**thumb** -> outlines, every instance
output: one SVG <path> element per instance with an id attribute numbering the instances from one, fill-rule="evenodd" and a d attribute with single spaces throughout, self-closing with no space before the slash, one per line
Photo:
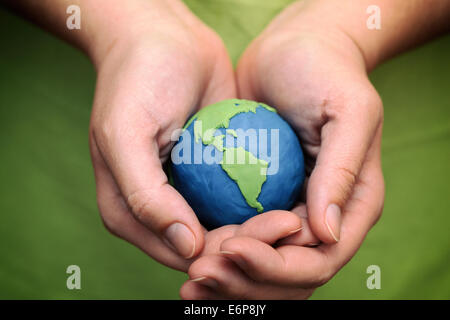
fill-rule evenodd
<path id="1" fill-rule="evenodd" d="M 101 154 L 121 191 L 123 197 L 135 219 L 160 238 L 170 247 L 181 256 L 187 259 L 191 258 L 199 253 L 203 246 L 203 228 L 191 208 L 179 193 L 168 183 L 166 175 L 163 171 L 159 155 L 159 150 L 156 140 L 157 131 L 150 121 L 143 121 L 143 117 L 128 114 L 128 120 L 118 116 L 118 120 L 103 126 L 103 130 L 94 130 L 94 140 Z M 125 128 L 122 124 L 124 121 L 127 125 Z"/>
<path id="2" fill-rule="evenodd" d="M 369 99 L 373 102 L 365 108 L 360 105 L 353 107 L 348 105 L 343 112 L 328 111 L 327 122 L 321 129 L 321 145 L 315 166 L 310 177 L 307 190 L 307 207 L 309 223 L 314 234 L 324 243 L 334 243 L 339 241 L 341 230 L 341 216 L 345 205 L 352 193 L 368 150 L 377 129 L 381 122 L 382 114 L 381 102 L 376 94 L 376 99 Z"/>

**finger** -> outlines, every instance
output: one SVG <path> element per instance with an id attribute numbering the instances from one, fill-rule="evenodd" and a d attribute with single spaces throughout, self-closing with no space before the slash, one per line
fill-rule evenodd
<path id="1" fill-rule="evenodd" d="M 251 279 L 230 260 L 226 258 L 216 255 L 208 255 L 200 258 L 193 263 L 189 269 L 190 282 L 194 282 L 210 288 L 219 295 L 229 299 L 303 299 L 308 297 L 312 292 L 308 290 L 300 290 L 297 288 L 289 288 L 256 282 Z"/>
<path id="2" fill-rule="evenodd" d="M 223 241 L 236 235 L 252 237 L 259 240 L 270 244 L 274 243 L 279 239 L 287 237 L 295 233 L 301 233 L 301 220 L 298 215 L 288 211 L 274 210 L 256 216 L 239 225 L 228 225 L 212 230 L 205 235 L 205 245 L 201 255 L 208 255 L 216 253 L 220 251 L 220 246 Z"/>
<path id="3" fill-rule="evenodd" d="M 99 156 L 99 152 L 95 148 L 95 146 L 91 146 L 96 184 L 98 205 L 101 216 L 106 228 L 113 234 L 121 238 L 134 245 L 156 260 L 172 268 L 186 272 L 189 265 L 188 261 L 182 258 L 166 246 L 161 239 L 138 221 L 135 218 L 128 210 L 127 206 L 121 195 L 120 191 L 116 185 L 114 180 L 103 161 Z"/>
<path id="4" fill-rule="evenodd" d="M 235 263 L 252 279 L 259 282 L 292 287 L 310 288 L 316 286 L 320 283 L 322 275 L 326 275 L 328 271 L 326 257 L 316 248 L 310 248 L 306 247 L 289 245 L 280 247 L 276 249 L 267 244 L 252 238 L 246 237 L 234 237 L 224 241 L 221 246 L 221 251 L 223 255 Z"/>
<path id="5" fill-rule="evenodd" d="M 189 269 L 188 274 L 191 282 L 194 282 L 210 288 L 219 294 L 228 297 L 233 297 L 236 299 L 244 299 L 248 298 L 247 294 L 253 286 L 250 279 L 230 260 L 218 255 L 206 255 L 196 260 Z"/>
<path id="6" fill-rule="evenodd" d="M 309 180 L 307 194 L 307 207 L 310 225 L 314 233 L 323 243 L 334 243 L 339 241 L 340 237 L 342 216 L 341 215 L 343 208 L 352 192 L 359 175 L 362 165 L 366 158 L 368 149 L 374 138 L 376 130 L 381 120 L 381 102 L 375 92 L 371 97 L 362 102 L 363 105 L 352 105 L 340 107 L 339 111 L 334 109 L 338 107 L 325 107 L 325 118 L 328 119 L 321 132 L 321 146 L 315 167 Z"/>
<path id="7" fill-rule="evenodd" d="M 235 237 L 225 240 L 221 246 L 221 250 L 227 253 L 226 256 L 232 260 L 244 270 L 248 276 L 256 280 L 271 283 L 283 284 L 287 286 L 297 285 L 303 287 L 317 287 L 328 281 L 357 251 L 367 233 L 379 217 L 383 206 L 384 186 L 379 158 L 380 140 L 381 129 L 377 132 L 377 137 L 368 154 L 368 158 L 361 171 L 361 177 L 352 197 L 345 207 L 342 223 L 342 238 L 339 243 L 331 245 L 322 244 L 316 248 L 308 248 L 299 246 L 285 245 L 275 249 L 266 244 L 251 238 Z"/>
<path id="8" fill-rule="evenodd" d="M 302 225 L 300 217 L 292 212 L 279 210 L 275 210 L 273 211 L 269 211 L 255 216 L 245 222 L 236 230 L 235 235 L 238 236 L 250 237 L 269 244 L 273 244 L 278 240 L 298 232 L 302 230 Z"/>
<path id="9" fill-rule="evenodd" d="M 340 268 L 354 255 L 360 246 L 368 232 L 378 220 L 382 212 L 384 201 L 384 181 L 381 166 L 380 154 L 381 146 L 381 125 L 376 134 L 375 141 L 368 153 L 367 159 L 361 171 L 358 183 L 350 200 L 345 207 L 345 213 L 342 219 L 342 236 L 338 246 L 326 246 L 322 248 L 324 252 L 334 264 L 333 268 Z"/>
<path id="10" fill-rule="evenodd" d="M 239 225 L 226 225 L 219 228 L 214 229 L 205 233 L 204 240 L 205 238 L 205 244 L 203 249 L 201 253 L 202 257 L 204 255 L 217 254 L 220 250 L 220 245 L 222 241 L 235 235 L 236 230 L 239 228 Z"/>
<path id="11" fill-rule="evenodd" d="M 168 182 L 158 157 L 159 150 L 156 141 L 157 129 L 154 128 L 155 124 L 143 118 L 135 119 L 130 114 L 131 118 L 121 117 L 117 120 L 114 120 L 101 130 L 93 133 L 92 142 L 95 150 L 99 150 L 100 155 L 107 165 L 120 189 L 127 204 L 135 218 L 174 249 L 178 254 L 187 259 L 191 258 L 200 252 L 203 246 L 203 230 L 193 211 L 182 197 Z"/>
<path id="12" fill-rule="evenodd" d="M 181 299 L 186 300 L 222 300 L 225 298 L 219 294 L 212 289 L 199 283 L 194 282 L 190 281 L 186 281 L 181 287 L 179 292 Z"/>
<path id="13" fill-rule="evenodd" d="M 276 242 L 277 247 L 284 245 L 311 246 L 316 246 L 321 243 L 319 239 L 314 235 L 309 224 L 309 221 L 307 217 L 306 206 L 305 204 L 301 204 L 292 209 L 292 212 L 301 218 L 301 223 L 302 227 L 301 232 L 297 232 L 290 235 Z"/>

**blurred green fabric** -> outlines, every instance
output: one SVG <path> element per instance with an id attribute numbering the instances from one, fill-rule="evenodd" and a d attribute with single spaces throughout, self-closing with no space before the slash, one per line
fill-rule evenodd
<path id="1" fill-rule="evenodd" d="M 73 48 L 25 21 L 0 9 L 0 164 L 0 299 L 120 299 L 178 299 L 178 289 L 187 277 L 182 273 L 171 270 L 158 264 L 129 244 L 112 236 L 104 229 L 96 207 L 94 178 L 88 151 L 88 124 L 95 83 L 95 73 L 87 58 Z M 332 280 L 313 295 L 312 299 L 389 299 L 394 298 L 417 299 L 450 299 L 450 293 L 450 99 L 450 37 L 448 35 L 385 63 L 372 73 L 371 78 L 383 99 L 385 108 L 385 121 L 383 143 L 383 166 L 386 183 L 386 199 L 383 217 L 370 233 L 356 256 Z M 188 4 L 195 13 L 222 36 L 235 63 L 248 44 L 290 0 L 188 0 Z M 79 265 L 82 273 L 81 290 L 67 290 L 66 285 L 66 267 L 72 264 Z M 366 287 L 367 269 L 371 264 L 381 267 L 381 290 L 370 290 Z"/>

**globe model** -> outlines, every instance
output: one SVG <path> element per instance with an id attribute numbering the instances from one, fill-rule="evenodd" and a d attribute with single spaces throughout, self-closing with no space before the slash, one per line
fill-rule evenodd
<path id="1" fill-rule="evenodd" d="M 239 224 L 256 215 L 270 210 L 279 209 L 288 210 L 293 206 L 305 178 L 303 153 L 298 138 L 288 123 L 279 116 L 274 108 L 264 104 L 246 100 L 230 99 L 205 107 L 195 114 L 185 125 L 178 140 L 171 152 L 171 174 L 174 186 L 187 201 L 197 215 L 200 221 L 206 228 L 210 229 L 229 224 Z"/>

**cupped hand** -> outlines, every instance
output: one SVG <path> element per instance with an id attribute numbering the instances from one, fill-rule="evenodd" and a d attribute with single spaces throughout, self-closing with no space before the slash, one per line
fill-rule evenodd
<path id="1" fill-rule="evenodd" d="M 112 39 L 105 50 L 93 50 L 97 55 L 93 57 L 98 73 L 98 77 L 90 129 L 90 146 L 96 181 L 98 205 L 105 225 L 112 233 L 134 244 L 156 260 L 170 267 L 186 271 L 192 257 L 202 251 L 205 231 L 184 199 L 168 182 L 162 166 L 170 155 L 170 150 L 173 145 L 172 136 L 174 130 L 182 127 L 186 121 L 198 108 L 223 99 L 236 97 L 236 89 L 232 66 L 224 45 L 218 36 L 195 17 L 180 0 L 164 1 L 133 1 L 121 2 L 120 14 L 116 17 L 116 25 L 111 26 Z M 100 57 L 97 52 L 105 52 Z"/>
<path id="2" fill-rule="evenodd" d="M 306 195 L 292 211 L 302 221 L 303 229 L 289 236 L 284 229 L 277 229 L 267 213 L 247 221 L 257 232 L 248 232 L 249 228 L 245 228 L 222 241 L 216 251 L 203 256 L 192 264 L 189 270 L 190 280 L 183 285 L 181 292 L 182 298 L 224 298 L 275 299 L 306 298 L 312 293 L 313 289 L 325 283 L 349 261 L 359 248 L 367 233 L 380 217 L 384 200 L 384 186 L 380 157 L 383 112 L 381 99 L 367 77 L 366 62 L 356 43 L 336 25 L 320 19 L 321 13 L 315 2 L 304 1 L 295 3 L 282 12 L 250 46 L 243 55 L 237 69 L 238 88 L 240 97 L 264 102 L 275 107 L 297 132 L 306 156 L 306 162 L 309 177 L 306 184 Z"/>
<path id="3" fill-rule="evenodd" d="M 309 288 L 302 289 L 294 287 L 281 286 L 263 281 L 257 281 L 249 276 L 245 268 L 246 260 L 240 255 L 244 254 L 253 259 L 246 252 L 232 251 L 227 250 L 227 243 L 237 239 L 241 247 L 253 252 L 254 255 L 261 255 L 256 263 L 271 263 L 270 258 L 265 251 L 267 247 L 277 246 L 279 242 L 295 237 L 302 231 L 302 238 L 296 244 L 310 245 L 304 242 L 315 239 L 305 223 L 298 214 L 286 211 L 276 210 L 257 215 L 240 225 L 229 225 L 213 230 L 206 235 L 205 246 L 199 257 L 191 265 L 188 271 L 190 279 L 184 283 L 180 290 L 180 296 L 184 299 L 274 299 L 287 298 L 292 299 L 307 298 L 312 294 L 313 290 Z M 275 272 L 282 272 L 281 268 Z"/>

